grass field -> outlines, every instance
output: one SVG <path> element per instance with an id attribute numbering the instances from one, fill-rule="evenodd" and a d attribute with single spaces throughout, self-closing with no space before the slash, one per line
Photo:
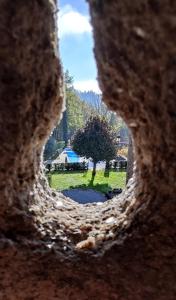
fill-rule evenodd
<path id="1" fill-rule="evenodd" d="M 52 188 L 59 190 L 63 190 L 73 188 L 82 188 L 84 189 L 91 188 L 98 191 L 105 193 L 110 190 L 114 188 L 122 188 L 122 190 L 125 186 L 126 178 L 126 172 L 122 172 L 110 171 L 109 176 L 104 177 L 104 171 L 97 171 L 94 181 L 92 185 L 91 178 L 91 171 L 86 172 L 70 171 L 63 171 L 65 172 L 61 172 L 53 173 L 51 175 L 51 180 L 50 184 Z"/>

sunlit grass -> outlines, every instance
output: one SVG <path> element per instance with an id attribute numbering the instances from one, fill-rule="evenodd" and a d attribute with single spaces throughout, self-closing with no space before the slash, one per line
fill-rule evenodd
<path id="1" fill-rule="evenodd" d="M 126 180 L 126 172 L 122 172 L 110 171 L 109 174 L 109 178 L 108 176 L 104 177 L 104 171 L 97 171 L 94 181 L 93 186 L 91 183 L 91 171 L 86 172 L 72 171 L 63 171 L 65 172 L 61 172 L 53 173 L 51 176 L 51 180 L 50 184 L 52 188 L 56 189 L 61 191 L 62 190 L 73 188 L 81 188 L 86 189 L 91 188 L 98 191 L 105 193 L 114 188 L 120 188 L 124 189 Z"/>

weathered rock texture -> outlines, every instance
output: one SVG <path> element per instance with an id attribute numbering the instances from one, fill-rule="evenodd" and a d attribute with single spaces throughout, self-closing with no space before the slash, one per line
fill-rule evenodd
<path id="1" fill-rule="evenodd" d="M 137 300 L 148 299 L 171 300 L 176 298 L 175 278 L 176 274 L 175 225 L 176 205 L 175 201 L 176 185 L 175 180 L 176 154 L 176 104 L 175 100 L 176 84 L 176 46 L 175 42 L 176 18 L 176 1 L 126 0 L 122 1 L 112 0 L 89 0 L 95 40 L 95 53 L 98 65 L 100 83 L 106 102 L 110 108 L 119 112 L 131 129 L 135 143 L 136 162 L 135 179 L 130 180 L 126 191 L 119 197 L 101 205 L 80 205 L 50 190 L 39 169 L 40 163 L 40 155 L 44 143 L 61 110 L 62 104 L 62 78 L 60 65 L 56 54 L 55 3 L 50 0 L 13 1 L 1 0 L 0 5 L 1 16 L 0 21 L 0 123 L 1 144 L 0 149 L 0 184 L 1 192 L 0 203 L 1 207 L 0 218 L 0 299 L 7 300 L 51 299 L 74 300 L 112 299 Z"/>
<path id="2" fill-rule="evenodd" d="M 46 135 L 50 133 L 53 125 L 53 120 L 61 109 L 62 103 L 61 99 L 62 95 L 61 88 L 62 83 L 61 71 L 57 56 L 54 14 L 54 3 L 51 1 L 8 1 L 2 0 L 0 3 L 0 9 L 2 13 L 0 28 L 0 60 L 1 64 L 0 73 L 1 86 L 0 93 L 0 110 L 1 114 L 0 119 L 1 124 L 0 129 L 1 142 L 0 149 L 0 164 L 1 168 L 0 175 L 1 197 L 0 225 L 3 229 L 19 226 L 19 230 L 25 230 L 26 219 L 30 219 L 28 212 L 28 207 L 32 194 L 33 186 L 39 170 L 40 157 L 44 141 L 46 140 Z"/>

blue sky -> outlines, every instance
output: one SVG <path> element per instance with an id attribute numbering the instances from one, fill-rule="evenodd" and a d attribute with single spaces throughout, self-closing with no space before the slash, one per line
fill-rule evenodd
<path id="1" fill-rule="evenodd" d="M 60 53 L 62 62 L 65 70 L 68 69 L 70 73 L 74 78 L 74 82 L 75 88 L 83 91 L 86 90 L 93 90 L 99 92 L 98 84 L 96 79 L 97 75 L 97 71 L 94 57 L 93 52 L 93 47 L 92 28 L 89 21 L 89 17 L 88 6 L 85 0 L 59 0 L 59 5 L 60 11 L 58 15 L 59 38 L 60 40 Z"/>

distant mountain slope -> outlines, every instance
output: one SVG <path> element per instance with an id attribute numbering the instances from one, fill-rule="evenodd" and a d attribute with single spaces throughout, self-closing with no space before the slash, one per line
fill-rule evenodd
<path id="1" fill-rule="evenodd" d="M 99 105 L 101 101 L 102 97 L 101 95 L 96 93 L 92 91 L 87 91 L 83 92 L 76 90 L 77 95 L 78 95 L 81 100 L 86 102 L 86 103 L 90 104 L 95 107 L 99 106 Z"/>
<path id="2" fill-rule="evenodd" d="M 109 110 L 104 102 L 102 102 L 102 95 L 100 94 L 98 94 L 92 91 L 87 91 L 83 92 L 76 90 L 75 92 L 82 101 L 93 107 L 93 111 L 94 109 L 98 115 L 105 117 L 109 124 L 110 125 L 114 128 L 120 136 L 120 141 L 123 142 L 127 142 L 128 140 L 128 136 L 129 134 L 128 129 L 126 125 L 122 119 L 117 115 L 113 112 Z"/>

